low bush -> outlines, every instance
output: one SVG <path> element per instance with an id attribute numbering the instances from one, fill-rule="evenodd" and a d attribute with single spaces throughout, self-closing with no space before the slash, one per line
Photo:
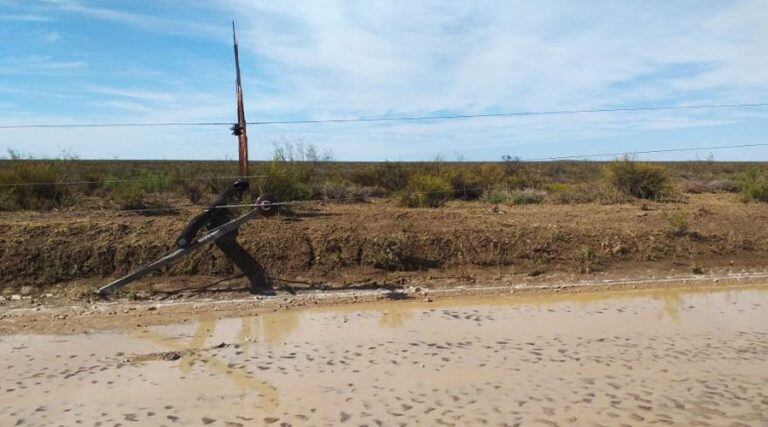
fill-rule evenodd
<path id="1" fill-rule="evenodd" d="M 699 194 L 709 192 L 709 190 L 707 186 L 707 182 L 702 180 L 697 180 L 693 181 L 688 181 L 683 184 L 682 189 L 683 192 L 689 194 Z"/>
<path id="2" fill-rule="evenodd" d="M 204 199 L 206 188 L 206 184 L 200 180 L 180 180 L 175 189 L 176 191 L 181 193 L 188 201 L 194 204 L 200 203 Z"/>
<path id="3" fill-rule="evenodd" d="M 314 198 L 324 200 L 351 203 L 360 202 L 364 202 L 373 197 L 380 197 L 388 192 L 380 187 L 369 187 L 357 185 L 348 181 L 337 179 L 332 179 L 321 182 L 316 189 Z"/>
<path id="4" fill-rule="evenodd" d="M 473 164 L 471 165 L 462 165 L 449 169 L 444 173 L 448 178 L 454 191 L 454 197 L 463 200 L 473 200 L 479 198 L 486 192 L 500 187 L 506 183 L 506 174 L 503 166 L 499 164 Z"/>
<path id="5" fill-rule="evenodd" d="M 482 200 L 488 203 L 495 204 L 509 204 L 516 205 L 537 204 L 545 201 L 545 193 L 543 192 L 530 189 L 520 190 L 498 189 L 493 189 L 483 193 Z"/>
<path id="6" fill-rule="evenodd" d="M 392 192 L 403 190 L 407 184 L 410 173 L 407 167 L 401 163 L 386 162 L 377 164 L 368 164 L 352 171 L 349 175 L 349 180 L 353 183 L 365 187 L 380 187 Z"/>
<path id="7" fill-rule="evenodd" d="M 49 209 L 59 207 L 64 203 L 68 190 L 65 185 L 60 184 L 59 172 L 55 165 L 48 163 L 23 161 L 13 164 L 9 167 L 0 171 L 0 209 L 5 210 L 32 209 Z"/>
<path id="8" fill-rule="evenodd" d="M 663 167 L 644 163 L 639 163 L 625 158 L 624 160 L 616 161 L 606 166 L 607 175 L 610 183 L 614 186 L 616 190 L 636 198 L 654 200 L 661 200 L 670 193 L 669 182 L 666 171 Z"/>
<path id="9" fill-rule="evenodd" d="M 419 174 L 410 177 L 407 185 L 404 191 L 399 194 L 399 205 L 407 207 L 438 207 L 444 205 L 446 201 L 452 197 L 453 190 L 450 184 L 446 179 L 439 175 Z"/>
<path id="10" fill-rule="evenodd" d="M 510 198 L 510 192 L 505 189 L 491 189 L 482 193 L 481 200 L 487 203 L 494 204 L 505 204 L 509 202 Z"/>
<path id="11" fill-rule="evenodd" d="M 142 211 L 137 213 L 145 215 L 168 215 L 176 213 L 176 209 L 172 208 L 167 199 L 167 193 L 149 192 L 148 187 L 139 182 L 129 182 L 115 188 L 111 193 L 111 201 L 121 210 L 137 210 Z"/>
<path id="12" fill-rule="evenodd" d="M 679 237 L 684 236 L 689 232 L 690 226 L 688 218 L 685 213 L 679 210 L 669 213 L 664 213 L 663 215 L 669 225 L 669 231 L 671 235 Z"/>
<path id="13" fill-rule="evenodd" d="M 116 206 L 122 210 L 126 210 L 143 209 L 147 208 L 145 200 L 147 193 L 141 185 L 136 183 L 121 183 L 123 184 L 114 188 L 111 193 L 111 200 Z"/>
<path id="14" fill-rule="evenodd" d="M 322 167 L 332 161 L 332 155 L 329 151 L 321 153 L 314 145 L 301 142 L 292 142 L 284 140 L 274 144 L 273 160 L 259 168 L 259 175 L 265 175 L 253 188 L 261 193 L 268 193 L 276 197 L 279 201 L 308 200 L 315 194 L 316 178 L 323 173 Z"/>
<path id="15" fill-rule="evenodd" d="M 545 198 L 545 193 L 529 189 L 523 190 L 518 190 L 511 192 L 510 196 L 509 203 L 516 205 L 538 204 L 543 202 Z"/>
<path id="16" fill-rule="evenodd" d="M 262 173 L 266 176 L 258 181 L 254 188 L 262 194 L 268 193 L 274 196 L 280 201 L 305 200 L 311 199 L 313 194 L 313 190 L 310 177 L 310 171 L 306 164 L 295 162 L 286 162 L 275 160 L 264 166 L 260 169 L 260 173 Z"/>
<path id="17" fill-rule="evenodd" d="M 585 246 L 580 248 L 575 256 L 575 260 L 578 264 L 578 269 L 579 273 L 584 274 L 588 274 L 593 273 L 599 270 L 599 258 L 597 253 L 595 249 L 589 246 Z"/>
<path id="18" fill-rule="evenodd" d="M 750 170 L 743 172 L 739 178 L 743 198 L 747 201 L 751 201 L 768 202 L 768 174 L 765 170 L 751 169 Z"/>
<path id="19" fill-rule="evenodd" d="M 740 188 L 737 182 L 726 179 L 720 179 L 711 181 L 701 180 L 688 181 L 683 186 L 683 192 L 691 194 L 711 193 L 732 192 L 738 192 Z"/>
<path id="20" fill-rule="evenodd" d="M 377 268 L 389 271 L 402 271 L 408 269 L 411 259 L 411 248 L 407 236 L 400 234 L 393 234 L 372 239 L 366 246 L 363 253 L 363 261 Z"/>
<path id="21" fill-rule="evenodd" d="M 624 194 L 608 183 L 598 181 L 593 183 L 559 184 L 552 184 L 546 187 L 547 193 L 547 200 L 556 204 L 577 204 L 590 203 L 611 204 L 624 202 L 628 200 L 628 196 Z"/>
<path id="22" fill-rule="evenodd" d="M 707 187 L 708 191 L 715 193 L 720 192 L 727 192 L 732 193 L 739 192 L 740 188 L 738 184 L 732 180 L 728 179 L 716 179 L 718 180 L 713 180 L 707 183 Z"/>

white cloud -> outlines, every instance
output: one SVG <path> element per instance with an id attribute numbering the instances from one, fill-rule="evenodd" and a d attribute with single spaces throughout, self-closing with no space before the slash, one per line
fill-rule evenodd
<path id="1" fill-rule="evenodd" d="M 625 2 L 595 0 L 588 3 L 559 0 L 532 2 L 524 0 L 493 1 L 399 0 L 375 1 L 319 0 L 299 2 L 255 2 L 248 0 L 218 0 L 188 8 L 209 8 L 201 13 L 184 13 L 184 19 L 145 8 L 139 13 L 77 0 L 52 0 L 47 3 L 56 10 L 83 17 L 127 25 L 147 31 L 203 37 L 225 44 L 229 39 L 225 16 L 237 19 L 244 69 L 247 118 L 254 120 L 432 114 L 603 108 L 617 106 L 757 102 L 768 99 L 768 8 L 762 0 L 725 1 Z M 296 136 L 334 150 L 340 159 L 431 158 L 431 153 L 470 152 L 469 159 L 496 158 L 499 150 L 572 144 L 574 152 L 583 152 L 594 141 L 611 138 L 624 145 L 640 134 L 669 136 L 679 129 L 703 131 L 742 124 L 766 117 L 767 110 L 720 110 L 716 111 L 609 114 L 423 123 L 394 123 L 377 125 L 250 127 L 257 157 L 267 157 L 269 139 Z M 190 88 L 188 84 L 169 84 L 168 79 L 183 80 L 175 71 L 153 64 L 140 64 L 142 69 L 152 67 L 169 73 L 133 80 L 131 84 L 84 85 L 87 92 L 106 99 L 102 105 L 112 118 L 119 112 L 126 121 L 220 121 L 234 118 L 232 94 L 211 86 Z M 84 66 L 82 62 L 39 57 L 35 60 L 0 62 L 0 73 L 63 69 Z M 177 129 L 172 134 L 181 139 L 197 140 L 197 130 Z"/>
<path id="2" fill-rule="evenodd" d="M 49 56 L 37 55 L 26 55 L 24 56 L 11 56 L 0 60 L 0 75 L 6 74 L 8 75 L 31 74 L 48 74 L 59 71 L 68 70 L 85 67 L 87 65 L 85 61 L 79 60 L 60 60 Z"/>
<path id="3" fill-rule="evenodd" d="M 62 39 L 62 35 L 59 32 L 55 31 L 51 31 L 43 36 L 43 40 L 50 43 L 55 42 L 61 39 Z"/>
<path id="4" fill-rule="evenodd" d="M 305 3 L 260 3 L 226 0 L 222 3 L 240 12 L 247 22 L 241 23 L 243 45 L 270 62 L 279 89 L 296 102 L 296 109 L 342 114 L 430 111 L 442 110 L 483 111 L 498 109 L 551 109 L 561 107 L 591 107 L 689 97 L 701 98 L 702 90 L 712 99 L 754 97 L 755 86 L 763 89 L 768 81 L 768 33 L 768 10 L 757 1 L 735 3 L 731 8 L 712 3 L 708 8 L 695 8 L 690 2 L 654 3 L 654 7 L 639 3 L 596 2 L 590 7 L 574 7 L 572 2 L 548 2 L 544 7 L 528 2 L 422 2 L 417 5 L 404 1 L 364 3 L 344 1 L 320 1 Z M 708 71 L 670 77 L 653 74 L 684 65 L 707 65 Z M 641 80 L 623 88 L 621 84 Z"/>
<path id="5" fill-rule="evenodd" d="M 40 15 L 36 14 L 8 14 L 4 13 L 0 15 L 0 21 L 7 22 L 48 22 L 52 20 L 49 16 Z"/>
<path id="6" fill-rule="evenodd" d="M 158 32 L 203 36 L 224 35 L 224 30 L 217 26 L 211 25 L 201 21 L 186 21 L 173 18 L 166 18 L 146 13 L 139 13 L 129 12 L 112 8 L 94 6 L 89 3 L 76 0 L 43 0 L 44 3 L 61 11 L 80 15 L 95 19 L 130 25 Z"/>
<path id="7" fill-rule="evenodd" d="M 171 101 L 175 99 L 175 95 L 171 93 L 153 90 L 138 90 L 122 88 L 99 86 L 92 85 L 94 86 L 88 86 L 88 90 L 94 93 L 105 95 L 110 95 L 125 98 L 132 98 L 145 101 Z"/>

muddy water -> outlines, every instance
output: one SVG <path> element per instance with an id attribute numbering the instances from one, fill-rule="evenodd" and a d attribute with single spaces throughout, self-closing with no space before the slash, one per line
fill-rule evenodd
<path id="1" fill-rule="evenodd" d="M 0 425 L 276 425 L 596 425 L 768 425 L 768 286 L 706 292 L 685 290 L 536 297 L 515 296 L 420 303 L 395 302 L 284 312 L 239 319 L 202 318 L 191 323 L 75 336 L 17 336 L 0 338 Z"/>

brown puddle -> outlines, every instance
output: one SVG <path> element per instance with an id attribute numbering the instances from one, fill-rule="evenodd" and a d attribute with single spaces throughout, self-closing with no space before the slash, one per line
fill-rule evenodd
<path id="1" fill-rule="evenodd" d="M 691 425 L 767 425 L 768 414 L 768 285 L 724 290 L 666 290 L 551 296 L 509 296 L 447 300 L 431 303 L 393 302 L 291 311 L 238 319 L 201 318 L 197 323 L 74 336 L 0 336 L 0 425 L 276 425 L 519 425 L 622 425 L 668 424 Z"/>

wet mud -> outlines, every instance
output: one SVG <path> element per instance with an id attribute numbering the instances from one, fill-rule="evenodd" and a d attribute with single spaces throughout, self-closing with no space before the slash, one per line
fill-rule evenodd
<path id="1" fill-rule="evenodd" d="M 441 300 L 433 303 L 384 302 L 275 312 L 251 317 L 219 319 L 203 314 L 194 322 L 76 335 L 14 335 L 0 337 L 2 382 L 0 392 L 0 425 L 222 425 L 546 425 L 767 425 L 768 416 L 768 286 L 751 286 L 724 290 L 674 289 L 563 295 L 515 295 Z"/>

